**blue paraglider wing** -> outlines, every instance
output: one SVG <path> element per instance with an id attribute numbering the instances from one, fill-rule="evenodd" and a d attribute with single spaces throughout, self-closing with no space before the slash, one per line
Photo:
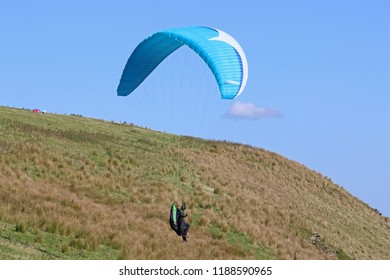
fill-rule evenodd
<path id="1" fill-rule="evenodd" d="M 186 45 L 196 52 L 207 64 L 214 75 L 219 87 L 222 99 L 231 99 L 241 94 L 246 84 L 248 76 L 248 64 L 244 52 L 236 40 L 226 33 L 220 30 L 207 27 L 186 27 L 170 29 L 152 34 L 138 45 L 129 58 L 123 72 L 117 91 L 119 96 L 126 96 L 133 92 L 162 61 L 173 52 L 182 46 Z"/>

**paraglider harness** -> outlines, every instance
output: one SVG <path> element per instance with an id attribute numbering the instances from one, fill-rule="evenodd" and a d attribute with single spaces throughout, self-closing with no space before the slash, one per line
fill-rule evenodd
<path id="1" fill-rule="evenodd" d="M 170 225 L 173 231 L 174 230 L 179 236 L 178 231 L 178 226 L 177 221 L 178 221 L 177 217 L 178 211 L 176 203 L 173 203 L 170 210 Z"/>
<path id="2" fill-rule="evenodd" d="M 176 203 L 173 203 L 170 210 L 170 225 L 173 231 L 174 230 L 175 231 L 177 235 L 182 236 L 183 232 L 180 232 L 180 224 L 182 221 L 182 219 L 187 215 L 184 215 L 184 211 L 186 208 L 185 204 L 183 204 L 182 208 L 178 209 Z"/>

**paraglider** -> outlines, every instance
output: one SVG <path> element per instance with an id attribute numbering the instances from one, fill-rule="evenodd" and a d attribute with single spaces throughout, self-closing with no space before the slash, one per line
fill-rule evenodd
<path id="1" fill-rule="evenodd" d="M 199 26 L 194 27 L 174 28 L 158 32 L 153 34 L 141 42 L 132 53 L 123 71 L 117 91 L 118 96 L 126 96 L 133 92 L 152 72 L 161 62 L 173 52 L 184 45 L 188 46 L 198 54 L 207 64 L 214 75 L 219 87 L 222 99 L 232 99 L 240 95 L 244 90 L 248 77 L 248 63 L 244 51 L 235 39 L 228 34 L 220 30 L 214 28 Z"/>
<path id="2" fill-rule="evenodd" d="M 187 215 L 186 213 L 185 215 L 186 205 L 184 202 L 180 208 L 179 209 L 176 203 L 173 203 L 171 207 L 170 214 L 170 224 L 171 228 L 175 231 L 177 235 L 181 236 L 183 240 L 183 242 L 187 242 L 187 238 L 188 232 L 190 228 L 190 224 L 184 221 L 184 218 L 188 216 Z"/>
<path id="3" fill-rule="evenodd" d="M 222 99 L 234 99 L 242 93 L 246 85 L 248 77 L 248 63 L 244 52 L 240 45 L 233 37 L 219 29 L 201 26 L 196 26 L 192 27 L 176 28 L 169 29 L 154 33 L 142 41 L 135 49 L 130 56 L 123 71 L 117 90 L 118 96 L 127 96 L 140 86 L 143 82 L 154 70 L 163 61 L 171 54 L 184 45 L 188 47 L 198 54 L 208 66 L 213 74 L 218 85 L 220 94 Z M 170 227 L 186 242 L 190 224 L 184 222 L 186 206 L 184 203 L 179 209 L 175 203 L 173 203 L 170 210 Z"/>

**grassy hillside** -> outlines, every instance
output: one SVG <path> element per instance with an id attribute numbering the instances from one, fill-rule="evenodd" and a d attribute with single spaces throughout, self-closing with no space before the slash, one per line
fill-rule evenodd
<path id="1" fill-rule="evenodd" d="M 160 133 L 133 126 L 74 116 L 39 114 L 24 110 L 0 107 L 0 259 L 295 259 L 390 259 L 390 221 L 330 180 L 298 163 L 264 150 L 238 144 L 209 141 Z M 190 226 L 189 243 L 185 243 L 168 227 L 169 210 L 172 200 L 187 202 Z"/>

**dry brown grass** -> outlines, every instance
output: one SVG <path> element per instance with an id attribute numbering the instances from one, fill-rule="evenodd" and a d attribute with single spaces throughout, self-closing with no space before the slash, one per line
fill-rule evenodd
<path id="1" fill-rule="evenodd" d="M 297 163 L 270 152 L 242 145 L 176 137 L 144 130 L 135 127 L 108 123 L 84 118 L 53 115 L 34 115 L 27 111 L 0 108 L 0 221 L 15 225 L 15 232 L 34 234 L 34 242 L 45 246 L 44 237 L 47 233 L 60 238 L 55 246 L 65 257 L 74 258 L 74 252 L 92 252 L 88 258 L 97 258 L 92 254 L 104 245 L 116 252 L 99 258 L 148 259 L 245 259 L 266 258 L 289 259 L 332 259 L 341 258 L 364 259 L 390 259 L 389 221 L 327 178 Z M 173 200 L 186 201 L 189 208 L 190 242 L 185 244 L 170 230 L 168 222 L 169 208 Z"/>

